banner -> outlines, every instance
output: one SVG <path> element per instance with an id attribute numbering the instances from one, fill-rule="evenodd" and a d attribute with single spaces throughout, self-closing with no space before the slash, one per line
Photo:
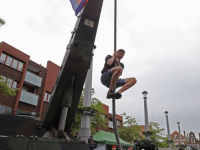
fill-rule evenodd
<path id="1" fill-rule="evenodd" d="M 70 0 L 70 1 L 75 12 L 76 17 L 78 14 L 83 8 L 87 3 L 89 0 Z"/>

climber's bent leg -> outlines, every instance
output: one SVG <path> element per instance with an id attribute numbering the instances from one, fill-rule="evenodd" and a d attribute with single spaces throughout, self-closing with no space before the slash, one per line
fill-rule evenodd
<path id="1" fill-rule="evenodd" d="M 136 78 L 132 77 L 133 78 L 126 78 L 125 80 L 125 84 L 120 88 L 122 89 L 119 89 L 117 93 L 121 93 L 120 94 L 125 91 L 131 87 L 135 84 L 136 84 L 137 81 Z"/>
<path id="2" fill-rule="evenodd" d="M 102 75 L 101 80 L 102 84 L 109 88 L 109 90 L 107 94 L 107 98 L 113 98 L 118 99 L 122 97 L 121 93 L 125 91 L 131 87 L 137 82 L 136 78 L 132 77 L 133 78 L 120 79 L 119 77 L 121 74 L 122 68 L 120 67 L 116 67 L 111 70 L 110 70 Z M 121 87 L 121 89 L 117 92 L 115 94 L 113 90 L 112 90 L 115 85 L 116 85 L 116 88 Z M 113 84 L 114 82 L 114 86 Z"/>
<path id="3" fill-rule="evenodd" d="M 121 75 L 122 69 L 122 68 L 118 66 L 116 67 L 115 67 L 105 73 L 101 76 L 101 80 L 102 84 L 109 88 L 109 90 L 107 94 L 107 98 L 114 98 L 115 96 L 115 94 L 113 90 L 114 86 L 117 84 L 119 76 Z"/>

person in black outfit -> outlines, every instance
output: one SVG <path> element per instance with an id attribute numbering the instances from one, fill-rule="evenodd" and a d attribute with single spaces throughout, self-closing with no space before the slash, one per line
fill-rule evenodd
<path id="1" fill-rule="evenodd" d="M 126 52 L 122 49 L 117 50 L 119 51 L 114 52 L 113 56 L 109 55 L 107 55 L 105 59 L 105 63 L 103 68 L 101 72 L 102 73 L 101 80 L 102 84 L 109 88 L 109 90 L 107 94 L 107 98 L 109 99 L 113 98 L 118 99 L 122 97 L 121 93 L 125 91 L 131 87 L 137 82 L 136 78 L 132 77 L 131 78 L 127 78 L 123 79 L 119 78 L 122 73 L 122 72 L 124 68 L 124 64 L 119 61 L 124 57 L 125 53 Z M 113 89 L 116 84 L 116 88 L 121 87 L 115 94 L 113 90 Z"/>
<path id="2" fill-rule="evenodd" d="M 88 138 L 88 144 L 90 148 L 90 150 L 94 150 L 94 143 L 93 136 L 90 136 L 89 140 Z"/>

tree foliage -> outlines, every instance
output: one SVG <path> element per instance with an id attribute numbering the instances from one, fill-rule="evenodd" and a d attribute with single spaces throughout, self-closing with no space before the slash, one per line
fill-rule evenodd
<path id="1" fill-rule="evenodd" d="M 8 82 L 4 81 L 3 77 L 0 76 L 0 94 L 4 95 L 5 96 L 15 96 L 16 95 L 16 91 L 19 90 L 15 88 L 15 89 L 10 88 Z"/>
<path id="2" fill-rule="evenodd" d="M 0 18 L 0 27 L 6 23 L 3 19 Z"/>
<path id="3" fill-rule="evenodd" d="M 154 122 L 150 122 L 150 129 L 153 133 L 150 137 L 152 142 L 154 143 L 159 147 L 168 147 L 167 142 L 167 138 L 165 134 L 164 133 L 165 129 L 164 128 L 160 128 L 158 123 Z"/>
<path id="4" fill-rule="evenodd" d="M 141 135 L 141 128 L 137 123 L 135 119 L 136 118 L 130 117 L 132 116 L 127 116 L 125 112 L 124 114 L 120 114 L 125 118 L 124 125 L 124 126 L 118 129 L 118 134 L 119 132 L 120 138 L 121 138 L 126 141 L 130 143 L 132 143 L 136 140 L 140 140 L 139 139 Z"/>
<path id="5" fill-rule="evenodd" d="M 104 127 L 105 128 L 106 128 L 107 120 L 101 117 L 102 114 L 105 114 L 105 111 L 104 111 L 102 103 L 98 99 L 93 97 L 93 96 L 95 93 L 94 89 L 92 87 L 91 94 L 92 98 L 91 99 L 92 103 L 91 101 L 91 108 L 97 110 L 98 113 L 94 116 L 91 117 L 91 126 L 90 126 L 92 134 L 93 136 L 96 132 L 97 126 L 99 125 Z M 79 131 L 81 123 L 81 115 L 77 110 L 76 114 L 76 118 L 74 123 L 71 128 L 71 134 L 73 135 Z M 83 108 L 84 88 L 80 99 L 78 108 L 81 109 Z"/>

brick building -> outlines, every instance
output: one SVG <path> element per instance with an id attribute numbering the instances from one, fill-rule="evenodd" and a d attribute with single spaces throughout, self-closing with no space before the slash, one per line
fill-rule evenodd
<path id="1" fill-rule="evenodd" d="M 197 147 L 199 148 L 200 146 L 200 132 L 199 135 L 199 139 L 196 138 L 194 132 L 190 132 L 190 133 L 186 135 L 185 131 L 184 130 L 184 135 L 181 135 L 182 144 L 190 146 Z M 174 142 L 175 146 L 178 146 L 180 144 L 179 133 L 178 131 L 174 131 L 171 135 L 171 138 Z"/>
<path id="2" fill-rule="evenodd" d="M 187 145 L 187 139 L 185 135 L 185 131 L 184 130 L 184 135 L 181 134 L 182 143 L 180 143 L 179 134 L 179 132 L 178 131 L 174 131 L 171 135 L 171 141 L 172 139 L 176 147 L 177 146 L 181 144 Z"/>
<path id="3" fill-rule="evenodd" d="M 200 145 L 200 132 L 199 135 L 199 139 L 196 138 L 194 132 L 190 132 L 188 138 L 188 145 L 195 147 L 198 147 L 199 149 Z"/>
<path id="4" fill-rule="evenodd" d="M 38 114 L 41 119 L 44 115 L 45 111 L 44 111 L 48 104 L 48 101 L 54 85 L 56 79 L 60 69 L 60 67 L 48 60 L 46 68 L 38 64 L 31 60 L 30 61 L 30 56 L 2 41 L 0 49 L 0 75 L 8 82 L 10 87 L 15 88 L 19 88 L 19 91 L 15 97 L 4 97 L 0 94 L 0 113 L 13 114 L 30 114 L 34 115 Z"/>
<path id="5" fill-rule="evenodd" d="M 60 68 L 59 66 L 48 60 L 46 67 L 44 67 L 31 60 L 30 61 L 30 56 L 4 42 L 2 42 L 0 46 L 0 74 L 9 84 L 10 88 L 18 88 L 20 89 L 16 96 L 12 97 L 5 97 L 0 94 L 0 114 L 13 114 L 17 115 L 22 114 L 28 114 L 37 116 L 42 119 L 44 117 L 46 110 L 48 106 L 49 99 L 53 89 L 54 84 L 57 78 Z M 109 112 L 109 108 L 107 105 L 103 105 L 105 113 L 101 115 L 108 121 L 107 126 L 109 127 L 105 129 L 102 127 L 98 126 L 97 131 L 102 130 L 106 131 L 113 132 L 112 120 L 112 116 Z M 122 125 L 123 120 L 122 116 L 116 115 L 117 123 L 118 127 Z"/>
<path id="6" fill-rule="evenodd" d="M 108 106 L 104 104 L 103 105 L 103 109 L 104 107 L 105 114 L 101 114 L 101 117 L 107 120 L 108 121 L 107 124 L 107 128 L 101 127 L 103 126 L 98 126 L 96 130 L 98 132 L 100 130 L 102 130 L 108 132 L 114 133 L 113 120 L 113 114 L 109 113 L 109 106 Z M 123 125 L 123 117 L 117 114 L 116 115 L 116 123 L 117 127 L 122 127 Z"/>

